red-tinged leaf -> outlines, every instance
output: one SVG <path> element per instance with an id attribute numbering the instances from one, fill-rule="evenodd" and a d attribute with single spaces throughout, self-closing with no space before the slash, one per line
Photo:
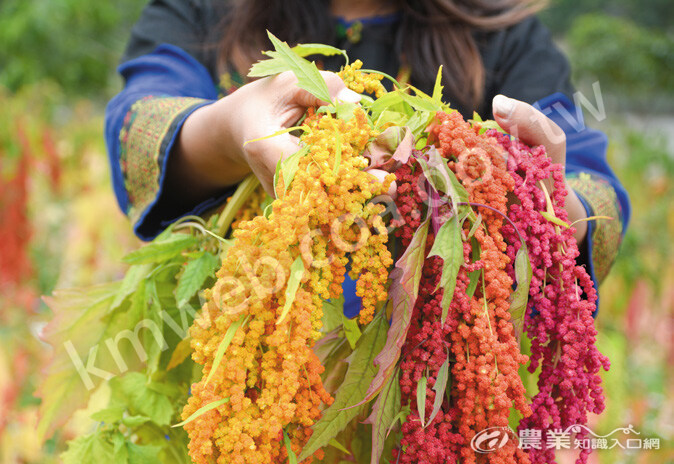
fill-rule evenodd
<path id="1" fill-rule="evenodd" d="M 433 389 L 435 392 L 435 398 L 432 412 L 427 421 L 426 425 L 430 424 L 434 419 L 440 410 L 448 383 L 449 365 L 449 355 L 439 369 Z"/>
<path id="2" fill-rule="evenodd" d="M 414 147 L 414 138 L 412 133 L 408 127 L 393 126 L 386 129 L 371 142 L 367 146 L 362 155 L 370 160 L 370 168 L 375 168 L 384 170 L 389 172 L 393 172 L 408 161 Z"/>
<path id="3" fill-rule="evenodd" d="M 442 311 L 441 321 L 444 326 L 447 317 L 450 304 L 453 298 L 457 278 L 459 270 L 463 262 L 463 245 L 458 218 L 456 214 L 444 223 L 438 232 L 431 250 L 428 256 L 437 256 L 443 259 L 442 275 L 438 287 L 442 287 L 444 291 L 441 303 Z"/>
<path id="4" fill-rule="evenodd" d="M 349 367 L 343 382 L 336 393 L 334 402 L 324 411 L 320 420 L 314 424 L 312 434 L 298 459 L 300 463 L 320 449 L 328 445 L 361 411 L 362 407 L 356 407 L 365 394 L 375 375 L 377 369 L 373 362 L 375 358 L 385 344 L 388 324 L 381 311 L 365 329 L 358 342 L 356 349 L 348 359 Z"/>
<path id="5" fill-rule="evenodd" d="M 371 464 L 377 464 L 380 460 L 388 433 L 401 409 L 401 389 L 399 381 L 399 375 L 394 375 L 389 378 L 387 383 L 378 396 L 372 408 L 372 412 L 365 422 L 372 425 L 372 441 Z"/>
<path id="6" fill-rule="evenodd" d="M 370 400 L 382 389 L 392 374 L 401 352 L 411 320 L 412 311 L 418 295 L 418 291 L 425 254 L 425 248 L 430 220 L 428 217 L 419 227 L 415 233 L 408 247 L 396 264 L 390 275 L 392 283 L 389 293 L 393 306 L 391 317 L 392 322 L 388 332 L 386 343 L 380 354 L 376 357 L 375 362 L 379 369 L 361 404 Z"/>

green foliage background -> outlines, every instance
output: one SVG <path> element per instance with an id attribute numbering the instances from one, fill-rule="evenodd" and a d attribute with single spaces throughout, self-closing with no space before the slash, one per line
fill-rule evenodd
<path id="1" fill-rule="evenodd" d="M 50 316 L 36 296 L 51 293 L 52 288 L 106 282 L 122 275 L 121 255 L 138 245 L 112 197 L 102 133 L 103 104 L 122 87 L 115 69 L 132 25 L 145 1 L 90 2 L 82 0 L 5 0 L 0 3 L 0 179 L 4 182 L 16 174 L 16 161 L 28 151 L 16 135 L 20 124 L 28 135 L 31 164 L 27 213 L 32 229 L 29 254 L 34 274 L 12 293 L 0 294 L 0 304 L 11 307 L 0 315 L 0 392 L 8 386 L 16 392 L 16 399 L 5 412 L 1 401 L 0 464 L 55 462 L 55 455 L 64 450 L 64 442 L 91 424 L 77 417 L 44 447 L 34 440 L 35 399 L 32 395 L 45 351 L 35 337 L 39 324 Z M 590 423 L 601 434 L 631 424 L 646 437 L 659 438 L 663 449 L 649 453 L 616 449 L 595 453 L 601 463 L 661 463 L 674 458 L 666 449 L 674 438 L 671 424 L 674 346 L 671 321 L 674 314 L 674 254 L 671 243 L 674 238 L 674 140 L 674 3 L 670 0 L 555 0 L 541 15 L 571 59 L 577 88 L 591 96 L 591 83 L 599 81 L 606 104 L 607 120 L 587 122 L 608 133 L 610 142 L 608 157 L 632 197 L 633 219 L 613 271 L 601 289 L 602 301 L 597 323 L 600 330 L 599 345 L 612 361 L 612 369 L 604 376 L 608 410 Z M 47 185 L 46 164 L 50 148 L 42 135 L 51 132 L 62 172 L 61 189 L 54 193 Z M 23 292 L 33 296 L 28 300 L 17 297 Z M 21 378 L 15 386 L 10 381 Z"/>

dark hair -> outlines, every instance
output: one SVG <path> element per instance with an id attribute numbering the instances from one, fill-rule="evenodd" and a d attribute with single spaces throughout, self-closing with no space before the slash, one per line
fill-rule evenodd
<path id="1" fill-rule="evenodd" d="M 537 0 L 393 0 L 401 13 L 401 58 L 411 71 L 411 79 L 416 85 L 428 88 L 434 80 L 438 67 L 443 64 L 443 84 L 447 92 L 468 108 L 475 108 L 483 98 L 485 71 L 474 35 L 475 32 L 502 29 L 517 23 L 539 10 L 543 3 Z M 261 50 L 271 47 L 266 34 L 267 29 L 290 44 L 305 42 L 332 43 L 334 32 L 329 11 L 330 0 L 235 0 L 225 20 L 225 31 L 219 45 L 219 65 L 229 63 L 245 74 L 250 65 L 262 57 Z"/>

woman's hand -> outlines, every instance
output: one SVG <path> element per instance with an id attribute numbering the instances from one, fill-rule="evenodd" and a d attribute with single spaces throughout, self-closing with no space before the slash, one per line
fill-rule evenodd
<path id="1" fill-rule="evenodd" d="M 526 103 L 500 95 L 497 95 L 493 100 L 493 112 L 495 120 L 505 131 L 531 146 L 543 145 L 553 162 L 565 166 L 566 160 L 566 136 L 560 127 L 538 110 Z M 567 183 L 566 188 L 568 192 L 565 205 L 570 223 L 587 218 L 586 210 L 571 187 Z M 587 221 L 581 221 L 574 225 L 576 231 L 574 235 L 579 245 L 587 234 Z M 550 178 L 545 186 L 551 194 L 552 191 L 552 182 Z"/>
<path id="2" fill-rule="evenodd" d="M 188 195 L 184 201 L 192 203 L 206 198 L 225 187 L 236 184 L 251 172 L 257 176 L 268 193 L 273 194 L 273 177 L 278 160 L 287 157 L 299 149 L 297 137 L 286 134 L 246 144 L 247 141 L 263 137 L 295 125 L 309 107 L 327 104 L 296 85 L 298 81 L 290 71 L 275 76 L 257 80 L 244 86 L 214 103 L 197 109 L 186 120 L 180 132 L 176 151 L 171 158 L 168 175 L 170 187 Z M 331 96 L 337 100 L 354 103 L 360 101 L 360 96 L 347 88 L 339 76 L 330 72 L 321 72 L 327 84 Z"/>

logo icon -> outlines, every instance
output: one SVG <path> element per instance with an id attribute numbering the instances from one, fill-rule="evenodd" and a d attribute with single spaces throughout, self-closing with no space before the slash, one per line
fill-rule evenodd
<path id="1" fill-rule="evenodd" d="M 471 441 L 471 448 L 478 453 L 488 453 L 493 452 L 505 446 L 511 435 L 516 437 L 514 431 L 509 427 L 491 427 L 481 431 L 475 435 Z"/>

